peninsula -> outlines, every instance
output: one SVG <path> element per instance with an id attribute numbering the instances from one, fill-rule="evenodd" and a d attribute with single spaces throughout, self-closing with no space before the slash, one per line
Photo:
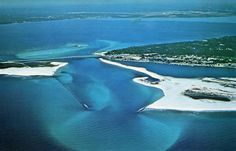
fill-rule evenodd
<path id="1" fill-rule="evenodd" d="M 142 77 L 136 77 L 132 80 L 135 82 L 143 85 L 160 89 L 163 91 L 164 95 L 161 99 L 157 100 L 153 103 L 145 107 L 140 109 L 139 111 L 146 110 L 151 110 L 155 109 L 160 110 L 169 110 L 190 111 L 194 111 L 198 112 L 207 111 L 236 111 L 236 90 L 234 85 L 228 85 L 228 80 L 235 84 L 236 80 L 235 78 L 222 78 L 218 79 L 214 78 L 178 78 L 166 76 L 158 75 L 158 74 L 141 67 L 137 67 L 125 65 L 120 63 L 100 58 L 100 61 L 115 66 L 132 70 L 146 74 L 148 76 Z M 150 81 L 149 77 L 156 79 L 156 81 Z"/>
<path id="2" fill-rule="evenodd" d="M 110 51 L 103 54 L 104 57 L 110 60 L 126 61 L 145 62 L 150 62 L 172 64 L 184 65 L 195 66 L 202 66 L 217 67 L 221 67 L 236 68 L 236 36 L 225 36 L 227 37 L 208 39 L 198 41 L 180 42 L 164 44 L 156 44 L 141 46 L 132 47 L 121 49 Z"/>

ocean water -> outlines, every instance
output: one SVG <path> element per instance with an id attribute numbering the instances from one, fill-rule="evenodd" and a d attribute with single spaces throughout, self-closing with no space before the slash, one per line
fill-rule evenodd
<path id="1" fill-rule="evenodd" d="M 5 55 L 8 56 L 13 56 L 17 55 L 23 58 L 27 52 L 31 53 L 35 51 L 38 51 L 54 49 L 61 49 L 68 46 L 68 44 L 88 44 L 90 48 L 83 51 L 77 51 L 76 54 L 73 48 L 71 52 L 68 52 L 63 55 L 84 54 L 90 54 L 101 49 L 105 46 L 109 46 L 117 42 L 124 47 L 128 46 L 158 43 L 195 40 L 215 37 L 219 37 L 236 34 L 235 28 L 235 24 L 231 23 L 219 23 L 209 20 L 209 22 L 184 21 L 187 19 L 182 19 L 183 21 L 163 21 L 158 19 L 149 21 L 142 20 L 138 22 L 134 20 L 96 20 L 98 19 L 93 20 L 87 19 L 83 20 L 77 19 L 71 20 L 53 21 L 43 22 L 39 22 L 16 24 L 0 25 L 0 32 L 1 33 L 0 42 L 1 47 L 0 52 L 1 56 Z M 228 20 L 234 20 L 234 17 L 226 19 Z M 115 47 L 119 47 L 117 43 Z M 222 21 L 222 18 L 218 19 Z"/>
<path id="2" fill-rule="evenodd" d="M 139 151 L 186 150 L 234 150 L 236 146 L 236 112 L 204 113 L 165 111 L 152 111 L 137 113 L 139 109 L 159 99 L 164 94 L 161 90 L 143 86 L 133 82 L 132 79 L 137 76 L 143 76 L 143 74 L 105 64 L 94 58 L 87 59 L 64 59 L 70 63 L 53 77 L 16 77 L 0 76 L 0 150 L 7 151 L 23 151 L 32 150 L 39 151 L 43 150 L 54 151 L 88 151 L 92 150 L 111 151 L 120 151 L 135 150 Z M 6 60 L 28 59 L 29 60 L 78 55 L 89 55 L 98 51 L 114 49 L 136 45 L 193 40 L 230 35 L 236 35 L 235 23 L 222 22 L 222 17 L 220 22 L 215 21 L 187 20 L 144 20 L 137 22 L 130 20 L 80 20 L 76 19 L 70 20 L 16 24 L 0 25 L 0 60 Z M 230 69 L 176 66 L 172 65 L 127 63 L 145 67 L 160 74 L 181 77 L 222 76 L 235 77 L 235 70 Z M 77 47 L 77 45 L 86 45 L 86 47 Z"/>

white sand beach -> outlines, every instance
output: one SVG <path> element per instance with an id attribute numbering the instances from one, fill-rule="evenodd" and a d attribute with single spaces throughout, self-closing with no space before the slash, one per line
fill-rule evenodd
<path id="1" fill-rule="evenodd" d="M 124 68 L 140 72 L 148 75 L 153 78 L 158 79 L 161 81 L 165 79 L 161 76 L 153 72 L 151 72 L 145 69 L 146 68 L 138 67 L 124 65 L 120 63 L 115 62 L 101 58 L 100 57 L 100 61 L 101 61 L 105 63 L 113 65 Z"/>
<path id="2" fill-rule="evenodd" d="M 236 89 L 228 87 L 225 87 L 217 83 L 215 83 L 205 82 L 200 79 L 188 78 L 177 78 L 165 76 L 157 75 L 159 74 L 146 70 L 145 68 L 129 66 L 103 59 L 100 59 L 102 62 L 121 67 L 133 70 L 144 73 L 154 78 L 160 79 L 161 81 L 157 84 L 152 84 L 144 81 L 148 77 L 138 77 L 133 79 L 133 81 L 143 85 L 157 88 L 161 89 L 164 93 L 164 95 L 162 98 L 147 106 L 144 110 L 151 110 L 155 109 L 160 110 L 171 110 L 190 111 L 194 111 L 198 112 L 203 111 L 236 111 L 236 101 L 235 99 L 229 102 L 218 101 L 206 99 L 193 99 L 189 97 L 182 94 L 184 90 L 195 87 L 204 87 L 216 89 L 220 89 L 226 91 L 232 92 L 232 93 L 236 94 Z"/>
<path id="3" fill-rule="evenodd" d="M 2 69 L 0 69 L 0 75 L 4 75 L 19 76 L 53 76 L 58 69 L 68 64 L 64 62 L 51 62 L 52 65 L 56 65 L 52 67 L 46 67 L 48 66 L 44 67 L 13 67 Z"/>

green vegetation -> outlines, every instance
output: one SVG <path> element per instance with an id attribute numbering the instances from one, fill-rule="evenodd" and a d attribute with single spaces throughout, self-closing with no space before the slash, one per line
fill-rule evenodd
<path id="1" fill-rule="evenodd" d="M 136 47 L 131 47 L 123 49 L 111 51 L 106 54 L 112 54 L 139 54 L 154 53 L 170 55 L 191 55 L 206 56 L 213 57 L 211 56 L 232 57 L 236 57 L 236 36 L 228 36 L 222 38 L 198 41 L 186 42 L 182 42 L 166 44 L 157 44 L 144 46 Z"/>
<path id="2" fill-rule="evenodd" d="M 13 67 L 17 67 L 17 68 L 21 67 L 25 67 L 25 65 L 20 63 L 0 63 L 0 69 L 3 69 Z"/>
<path id="3" fill-rule="evenodd" d="M 29 62 L 25 63 L 13 62 L 0 62 L 0 69 L 4 69 L 14 67 L 18 68 L 25 67 L 53 67 L 56 65 L 54 65 L 49 62 Z"/>
<path id="4" fill-rule="evenodd" d="M 236 67 L 236 36 L 226 36 L 226 37 L 210 39 L 206 40 L 186 42 L 181 42 L 165 44 L 157 44 L 135 47 L 131 47 L 123 49 L 115 50 L 106 53 L 106 57 L 109 59 L 118 60 L 135 61 L 133 60 L 140 61 L 150 61 L 162 63 L 184 64 L 191 65 L 211 66 Z"/>

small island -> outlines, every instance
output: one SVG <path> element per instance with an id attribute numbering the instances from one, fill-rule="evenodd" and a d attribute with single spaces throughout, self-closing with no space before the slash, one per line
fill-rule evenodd
<path id="1" fill-rule="evenodd" d="M 181 42 L 172 43 L 164 44 L 157 44 L 142 46 L 132 47 L 121 49 L 110 51 L 103 54 L 106 59 L 113 60 L 124 61 L 147 62 L 163 63 L 170 64 L 186 65 L 195 66 L 200 66 L 219 67 L 236 68 L 236 36 L 225 36 L 227 37 L 208 39 L 199 41 Z"/>
<path id="2" fill-rule="evenodd" d="M 68 64 L 64 62 L 50 62 L 46 61 L 30 62 L 23 62 L 13 61 L 10 61 L 6 62 L 0 62 L 0 75 L 17 76 L 53 76 L 59 68 L 63 67 L 64 66 Z"/>

